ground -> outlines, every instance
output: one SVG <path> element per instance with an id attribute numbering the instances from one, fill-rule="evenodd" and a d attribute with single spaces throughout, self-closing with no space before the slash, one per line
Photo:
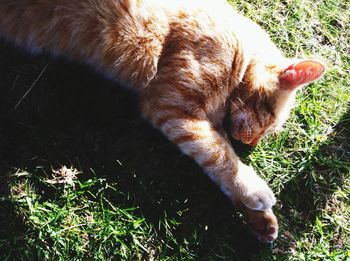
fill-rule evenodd
<path id="1" fill-rule="evenodd" d="M 1 43 L 0 49 L 0 260 L 26 260 L 43 259 L 80 260 L 84 259 L 173 260 L 350 260 L 350 207 L 349 203 L 350 181 L 350 57 L 350 3 L 346 0 L 323 0 L 315 2 L 310 0 L 266 1 L 256 0 L 249 3 L 242 1 L 230 1 L 237 9 L 263 26 L 282 50 L 289 56 L 305 57 L 322 57 L 328 68 L 325 78 L 299 92 L 296 106 L 284 130 L 266 139 L 255 148 L 250 149 L 238 143 L 233 145 L 247 163 L 251 164 L 270 184 L 279 199 L 275 209 L 280 222 L 280 236 L 273 245 L 265 245 L 257 242 L 224 196 L 191 159 L 185 156 L 156 130 L 152 129 L 140 116 L 135 96 L 102 77 L 86 66 L 44 56 L 34 57 L 9 44 Z"/>

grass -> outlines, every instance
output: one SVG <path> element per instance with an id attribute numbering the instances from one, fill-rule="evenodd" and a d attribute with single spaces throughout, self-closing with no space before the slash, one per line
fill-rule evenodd
<path id="1" fill-rule="evenodd" d="M 250 163 L 268 181 L 279 199 L 275 209 L 280 221 L 281 230 L 279 239 L 272 245 L 259 244 L 249 232 L 225 198 L 205 176 L 197 165 L 140 118 L 135 98 L 83 66 L 45 57 L 33 57 L 9 45 L 1 44 L 0 57 L 0 260 L 33 260 L 37 259 L 70 260 L 159 260 L 350 260 L 350 174 L 350 57 L 350 2 L 345 0 L 309 0 L 271 1 L 255 0 L 250 2 L 230 1 L 237 9 L 263 26 L 288 56 L 322 57 L 328 67 L 327 75 L 320 81 L 299 92 L 297 104 L 283 132 L 267 139 L 250 151 L 238 144 L 234 144 L 246 162 Z"/>

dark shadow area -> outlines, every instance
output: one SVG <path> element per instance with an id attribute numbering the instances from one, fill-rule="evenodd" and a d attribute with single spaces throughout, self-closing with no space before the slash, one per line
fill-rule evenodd
<path id="1" fill-rule="evenodd" d="M 116 184 L 122 192 L 131 195 L 134 205 L 139 206 L 143 216 L 157 228 L 165 213 L 181 223 L 174 235 L 181 241 L 185 238 L 190 238 L 194 232 L 200 237 L 200 243 L 193 252 L 203 259 L 214 250 L 209 247 L 219 239 L 228 238 L 232 241 L 228 243 L 238 259 L 247 260 L 260 252 L 265 246 L 260 245 L 241 223 L 230 204 L 223 195 L 192 160 L 185 156 L 156 130 L 149 126 L 140 116 L 136 96 L 127 91 L 123 90 L 85 66 L 70 63 L 61 59 L 54 60 L 44 56 L 34 58 L 22 51 L 4 44 L 0 44 L 0 191 L 0 197 L 10 193 L 5 175 L 17 169 L 23 169 L 33 173 L 44 173 L 64 165 L 73 166 L 84 172 L 80 179 L 88 179 L 94 173 Z M 6 219 L 11 216 L 12 224 L 4 228 L 4 216 L 0 215 L 1 230 L 6 234 L 0 235 L 9 237 L 8 230 L 20 236 L 21 230 L 21 218 L 14 215 L 11 204 L 1 204 L 0 212 L 6 213 Z M 45 67 L 41 77 L 37 79 Z M 159 231 L 160 237 L 164 231 Z"/>

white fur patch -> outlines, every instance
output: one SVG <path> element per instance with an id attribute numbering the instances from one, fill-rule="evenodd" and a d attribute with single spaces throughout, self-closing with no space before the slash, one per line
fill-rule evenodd
<path id="1" fill-rule="evenodd" d="M 246 165 L 239 161 L 238 171 L 237 175 L 235 179 L 235 192 L 237 199 L 238 199 L 249 208 L 255 210 L 263 210 L 270 209 L 276 202 L 275 196 L 272 191 L 268 186 L 267 183 L 258 176 L 252 167 Z"/>

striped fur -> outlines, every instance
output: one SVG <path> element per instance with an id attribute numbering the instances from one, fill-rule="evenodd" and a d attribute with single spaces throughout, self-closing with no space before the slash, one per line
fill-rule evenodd
<path id="1" fill-rule="evenodd" d="M 140 96 L 143 115 L 186 154 L 195 160 L 236 206 L 244 212 L 248 221 L 260 240 L 271 241 L 277 237 L 277 221 L 271 210 L 276 198 L 265 182 L 249 167 L 243 164 L 232 149 L 223 126 L 223 119 L 227 116 L 231 124 L 229 134 L 247 144 L 254 145 L 267 134 L 279 128 L 287 118 L 294 99 L 297 87 L 315 80 L 323 74 L 324 66 L 319 62 L 308 60 L 300 62 L 284 58 L 263 30 L 257 25 L 236 13 L 226 1 L 150 0 L 0 0 L 0 36 L 36 54 L 45 51 L 55 55 L 60 55 L 92 65 L 108 77 L 127 86 Z"/>

